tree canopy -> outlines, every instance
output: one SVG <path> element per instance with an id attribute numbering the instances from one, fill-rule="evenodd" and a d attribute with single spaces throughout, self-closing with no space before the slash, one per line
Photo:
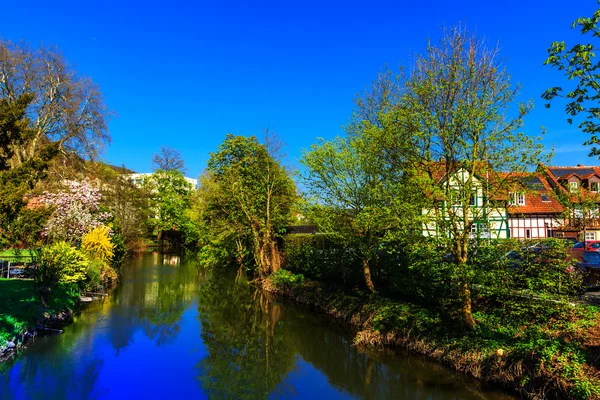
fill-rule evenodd
<path id="1" fill-rule="evenodd" d="M 26 114 L 30 131 L 29 140 L 14 147 L 13 165 L 19 165 L 37 156 L 40 150 L 48 141 L 56 143 L 59 149 L 91 157 L 96 156 L 110 139 L 107 129 L 107 120 L 110 112 L 104 103 L 99 87 L 89 79 L 77 73 L 57 49 L 41 46 L 34 49 L 23 43 L 15 44 L 9 41 L 0 41 L 0 98 L 9 104 L 19 103 L 24 95 L 31 96 L 26 108 Z"/>
<path id="2" fill-rule="evenodd" d="M 186 171 L 184 161 L 181 154 L 178 150 L 168 147 L 162 146 L 160 152 L 155 154 L 152 159 L 152 163 L 156 170 L 170 171 L 177 170 L 183 173 Z"/>
<path id="3" fill-rule="evenodd" d="M 295 200 L 295 186 L 287 171 L 282 166 L 278 158 L 278 143 L 272 135 L 267 135 L 264 144 L 260 144 L 256 136 L 246 137 L 228 134 L 216 153 L 211 153 L 207 170 L 201 180 L 200 200 L 203 206 L 201 212 L 204 229 L 204 259 L 210 263 L 218 254 L 236 258 L 240 264 L 246 261 L 251 253 L 252 262 L 261 278 L 280 268 L 281 261 L 276 237 L 289 221 L 291 207 Z M 210 249 L 215 249 L 211 256 L 207 253 Z M 229 249 L 224 253 L 216 249 Z"/>
<path id="4" fill-rule="evenodd" d="M 567 122 L 572 125 L 574 117 L 583 116 L 583 120 L 577 126 L 591 137 L 583 145 L 592 146 L 589 156 L 600 156 L 600 148 L 596 146 L 600 145 L 600 108 L 599 104 L 600 96 L 600 60 L 596 60 L 596 52 L 600 49 L 596 42 L 600 36 L 600 29 L 598 25 L 600 18 L 600 8 L 590 17 L 581 17 L 573 22 L 572 28 L 579 28 L 582 35 L 589 37 L 591 42 L 576 44 L 568 48 L 564 41 L 554 41 L 548 49 L 548 56 L 544 64 L 563 72 L 568 79 L 575 82 L 575 86 L 566 90 L 559 86 L 552 87 L 545 91 L 542 96 L 547 102 L 546 107 L 550 108 L 550 101 L 558 97 L 566 99 L 565 111 L 568 117 Z"/>

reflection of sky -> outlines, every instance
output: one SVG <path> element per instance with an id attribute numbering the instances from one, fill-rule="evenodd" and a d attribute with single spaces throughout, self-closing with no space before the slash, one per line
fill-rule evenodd
<path id="1" fill-rule="evenodd" d="M 104 362 L 104 367 L 98 377 L 95 391 L 101 394 L 106 394 L 102 398 L 110 399 L 123 398 L 162 398 L 166 399 L 172 396 L 201 392 L 196 376 L 195 366 L 200 358 L 204 358 L 208 354 L 200 339 L 200 324 L 197 317 L 197 308 L 195 301 L 183 314 L 179 323 L 181 330 L 177 336 L 168 346 L 157 346 L 156 342 L 150 339 L 139 329 L 133 337 L 133 345 L 126 348 L 116 358 L 110 344 L 105 342 L 104 350 L 100 349 Z"/>
<path id="2" fill-rule="evenodd" d="M 111 340 L 112 330 L 119 328 L 106 323 L 106 318 L 101 318 L 96 325 L 85 327 L 90 331 L 77 338 L 73 346 L 66 354 L 62 354 L 61 346 L 53 346 L 42 352 L 37 351 L 23 357 L 10 370 L 8 394 L 0 390 L 0 398 L 9 398 L 18 400 L 42 399 L 47 400 L 78 399 L 167 398 L 188 393 L 196 393 L 195 398 L 200 398 L 201 390 L 194 367 L 200 359 L 208 355 L 200 339 L 200 324 L 197 317 L 197 307 L 194 301 L 184 312 L 179 323 L 182 329 L 168 346 L 157 346 L 156 341 L 147 337 L 139 325 L 135 331 L 129 345 L 116 352 Z M 66 334 L 64 338 L 73 339 L 70 335 Z"/>

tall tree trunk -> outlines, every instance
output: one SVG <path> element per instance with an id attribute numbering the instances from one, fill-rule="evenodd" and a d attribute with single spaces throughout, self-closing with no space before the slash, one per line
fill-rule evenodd
<path id="1" fill-rule="evenodd" d="M 468 282 L 465 280 L 468 257 L 468 239 L 458 240 L 456 244 L 456 257 L 458 269 L 462 280 L 460 283 L 459 292 L 459 297 L 461 305 L 461 315 L 464 326 L 471 330 L 477 325 L 472 315 L 472 303 L 471 294 Z"/>
<path id="2" fill-rule="evenodd" d="M 375 290 L 371 275 L 371 271 L 368 259 L 363 259 L 363 272 L 366 284 L 371 293 L 375 293 Z"/>
<path id="3" fill-rule="evenodd" d="M 471 294 L 469 286 L 467 282 L 462 282 L 460 289 L 461 313 L 463 322 L 466 327 L 471 330 L 477 325 L 472 315 L 472 307 Z"/>

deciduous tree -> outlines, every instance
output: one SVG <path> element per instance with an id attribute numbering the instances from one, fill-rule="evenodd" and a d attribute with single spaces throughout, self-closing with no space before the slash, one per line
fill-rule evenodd
<path id="1" fill-rule="evenodd" d="M 195 190 L 190 183 L 186 181 L 182 173 L 178 170 L 162 171 L 164 170 L 158 170 L 147 178 L 144 184 L 144 188 L 151 196 L 151 212 L 149 216 L 148 223 L 156 237 L 161 240 L 167 231 L 177 231 L 181 233 L 184 244 L 194 244 L 197 240 L 196 227 L 192 225 L 189 213 L 191 205 L 191 200 L 194 194 Z"/>
<path id="2" fill-rule="evenodd" d="M 495 49 L 487 49 L 482 42 L 461 28 L 453 28 L 444 32 L 439 44 L 428 43 L 426 54 L 417 57 L 413 68 L 402 80 L 402 96 L 397 105 L 387 115 L 388 132 L 395 132 L 385 147 L 384 154 L 403 161 L 414 185 L 420 188 L 429 203 L 426 208 L 428 216 L 437 229 L 437 238 L 444 243 L 450 253 L 456 268 L 455 278 L 463 323 L 471 329 L 476 324 L 472 315 L 470 286 L 469 247 L 473 227 L 477 222 L 489 228 L 488 214 L 496 210 L 503 210 L 508 200 L 508 191 L 513 189 L 532 166 L 541 162 L 543 149 L 539 141 L 518 131 L 532 105 L 520 103 L 515 116 L 507 116 L 518 93 L 518 87 L 514 87 Z M 472 204 L 476 196 L 484 204 Z M 514 174 L 499 174 L 503 171 Z"/>
<path id="3" fill-rule="evenodd" d="M 584 132 L 591 135 L 584 145 L 592 146 L 589 156 L 600 156 L 600 148 L 596 147 L 600 144 L 600 107 L 599 103 L 600 97 L 600 61 L 596 59 L 596 53 L 600 48 L 596 42 L 600 36 L 600 29 L 598 25 L 600 18 L 600 8 L 590 17 L 582 17 L 573 22 L 572 28 L 579 28 L 582 35 L 590 37 L 590 41 L 586 43 L 580 43 L 568 48 L 564 41 L 554 41 L 548 49 L 548 57 L 544 63 L 563 72 L 569 80 L 575 82 L 575 86 L 566 90 L 559 86 L 552 87 L 543 93 L 542 97 L 549 101 L 545 107 L 550 108 L 550 101 L 557 97 L 561 97 L 567 100 L 565 108 L 568 123 L 572 125 L 574 117 L 583 116 L 583 121 L 577 126 Z"/>
<path id="4" fill-rule="evenodd" d="M 28 140 L 14 147 L 14 156 L 11 161 L 13 166 L 18 166 L 36 157 L 48 141 L 56 143 L 59 149 L 87 156 L 95 156 L 109 140 L 106 121 L 110 113 L 105 105 L 99 88 L 90 79 L 77 74 L 58 50 L 41 46 L 35 50 L 24 44 L 15 44 L 9 41 L 0 41 L 0 98 L 10 104 L 18 103 L 24 94 L 32 97 L 26 108 L 26 113 L 30 130 Z"/>
<path id="5" fill-rule="evenodd" d="M 183 173 L 186 171 L 184 161 L 179 151 L 175 149 L 163 146 L 160 151 L 153 156 L 152 161 L 153 166 L 158 170 L 168 171 L 177 170 Z"/>
<path id="6" fill-rule="evenodd" d="M 273 135 L 267 132 L 264 144 L 259 143 L 256 137 L 246 137 L 229 134 L 216 152 L 211 154 L 208 164 L 207 173 L 204 177 L 201 199 L 204 203 L 203 218 L 207 231 L 213 237 L 220 237 L 229 243 L 236 243 L 238 254 L 247 252 L 252 254 L 260 279 L 279 269 L 281 265 L 281 258 L 276 237 L 289 221 L 291 207 L 295 200 L 295 185 L 278 158 L 280 145 Z"/>

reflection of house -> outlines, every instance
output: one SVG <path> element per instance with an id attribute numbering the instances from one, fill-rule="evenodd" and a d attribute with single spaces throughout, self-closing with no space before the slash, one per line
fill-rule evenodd
<path id="1" fill-rule="evenodd" d="M 510 234 L 509 237 L 523 239 L 534 239 L 552 237 L 555 229 L 558 228 L 564 210 L 562 206 L 556 198 L 550 185 L 544 176 L 540 175 L 532 177 L 525 177 L 524 182 L 523 189 L 509 192 L 509 202 L 508 209 Z"/>
<path id="2" fill-rule="evenodd" d="M 497 180 L 497 174 L 486 164 L 482 164 L 469 183 L 470 174 L 466 169 L 459 166 L 447 173 L 447 169 L 443 163 L 436 163 L 435 167 L 430 169 L 433 180 L 440 187 L 447 187 L 450 192 L 460 198 L 469 199 L 468 213 L 467 218 L 471 233 L 470 237 L 489 238 L 507 238 L 509 234 L 506 204 L 506 195 L 499 196 L 500 191 L 494 189 L 493 182 Z M 454 202 L 450 199 L 440 199 L 436 201 L 434 209 L 424 209 L 423 214 L 425 218 L 423 225 L 423 235 L 430 236 L 449 235 L 448 229 L 442 226 L 454 223 L 460 230 L 464 214 L 462 206 L 463 201 Z M 468 194 L 464 193 L 466 186 L 473 192 Z M 431 194 L 434 198 L 438 196 Z"/>
<path id="3" fill-rule="evenodd" d="M 554 237 L 572 237 L 576 238 L 585 232 L 585 240 L 600 240 L 600 217 L 599 213 L 600 195 L 600 167 L 594 166 L 585 166 L 580 164 L 574 167 L 559 167 L 549 166 L 540 168 L 544 173 L 555 194 L 562 202 L 566 206 L 563 221 L 554 233 Z"/>

